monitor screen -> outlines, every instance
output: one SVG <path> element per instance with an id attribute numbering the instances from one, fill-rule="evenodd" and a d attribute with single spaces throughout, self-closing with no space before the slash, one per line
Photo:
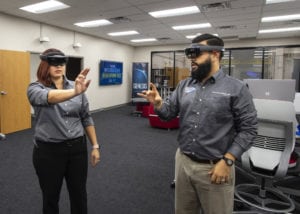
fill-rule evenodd
<path id="1" fill-rule="evenodd" d="M 296 81 L 293 79 L 283 79 L 285 80 L 279 79 L 244 79 L 243 81 L 245 82 L 248 87 L 251 94 L 252 94 L 253 98 L 260 99 L 265 99 L 280 100 L 293 102 L 295 97 L 295 89 Z"/>

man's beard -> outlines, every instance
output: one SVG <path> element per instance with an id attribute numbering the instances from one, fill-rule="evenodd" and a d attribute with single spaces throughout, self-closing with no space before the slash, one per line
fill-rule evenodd
<path id="1" fill-rule="evenodd" d="M 200 82 L 206 78 L 209 74 L 211 70 L 212 64 L 211 65 L 211 60 L 209 57 L 206 61 L 200 64 L 198 64 L 194 62 L 191 64 L 197 65 L 197 69 L 192 70 L 191 74 L 192 78 L 198 80 Z"/>

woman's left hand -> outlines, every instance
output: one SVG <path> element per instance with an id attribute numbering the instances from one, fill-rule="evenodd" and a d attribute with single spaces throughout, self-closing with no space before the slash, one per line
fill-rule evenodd
<path id="1" fill-rule="evenodd" d="M 91 163 L 93 167 L 97 165 L 100 161 L 100 150 L 98 149 L 92 149 L 91 156 Z"/>

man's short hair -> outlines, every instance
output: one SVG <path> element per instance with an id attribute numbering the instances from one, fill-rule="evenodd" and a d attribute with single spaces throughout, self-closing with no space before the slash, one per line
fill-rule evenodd
<path id="1" fill-rule="evenodd" d="M 199 43 L 203 41 L 207 41 L 207 45 L 216 46 L 220 46 L 224 47 L 224 43 L 222 39 L 216 36 L 209 34 L 202 34 L 196 37 L 192 40 L 192 43 Z M 220 52 L 220 56 L 219 60 L 221 60 L 224 54 L 224 52 L 222 51 Z"/>
<path id="2" fill-rule="evenodd" d="M 209 34 L 203 34 L 201 35 L 200 35 L 196 37 L 192 40 L 192 43 L 199 43 L 203 41 L 207 41 L 208 46 L 209 45 L 216 46 L 220 46 L 224 47 L 224 43 L 222 39 L 216 36 Z"/>

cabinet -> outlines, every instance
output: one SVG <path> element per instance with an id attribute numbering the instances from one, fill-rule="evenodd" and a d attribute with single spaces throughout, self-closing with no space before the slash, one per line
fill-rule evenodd
<path id="1" fill-rule="evenodd" d="M 168 88 L 174 89 L 180 81 L 190 76 L 190 69 L 188 68 L 182 68 L 174 67 L 176 68 L 171 67 L 167 67 L 163 69 L 152 69 L 151 77 L 152 82 L 155 84 L 157 88 L 166 87 L 170 87 Z"/>
<path id="2" fill-rule="evenodd" d="M 151 52 L 151 82 L 154 83 L 163 96 L 171 93 L 169 92 L 174 90 L 179 82 L 184 79 L 190 76 L 190 60 L 187 59 L 183 51 L 161 51 L 159 52 Z"/>
<path id="3" fill-rule="evenodd" d="M 170 67 L 165 67 L 167 68 L 159 69 L 152 69 L 151 73 L 151 77 L 152 81 L 156 86 L 158 88 L 166 87 L 173 88 L 174 88 L 174 69 Z"/>

